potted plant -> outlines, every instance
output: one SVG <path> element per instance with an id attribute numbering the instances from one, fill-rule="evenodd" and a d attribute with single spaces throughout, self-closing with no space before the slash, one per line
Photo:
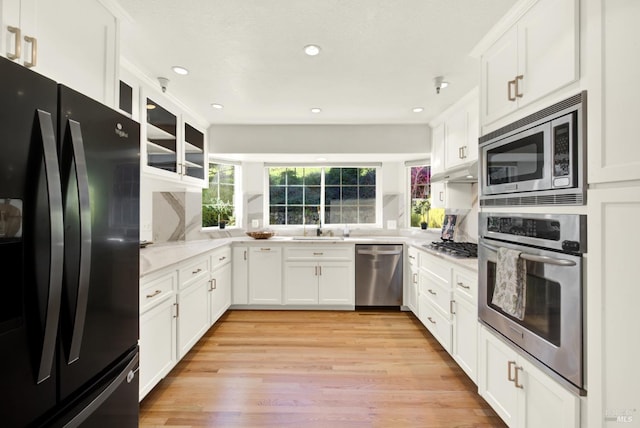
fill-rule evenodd
<path id="1" fill-rule="evenodd" d="M 417 201 L 415 207 L 415 211 L 420 214 L 420 224 L 422 230 L 427 229 L 429 220 L 429 212 L 431 205 L 429 199 L 422 199 Z"/>

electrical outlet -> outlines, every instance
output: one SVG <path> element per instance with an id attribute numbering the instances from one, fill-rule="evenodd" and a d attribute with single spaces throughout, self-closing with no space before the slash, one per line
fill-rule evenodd
<path id="1" fill-rule="evenodd" d="M 260 221 L 257 219 L 253 219 L 251 223 L 251 226 L 254 228 L 258 228 L 260 224 Z"/>

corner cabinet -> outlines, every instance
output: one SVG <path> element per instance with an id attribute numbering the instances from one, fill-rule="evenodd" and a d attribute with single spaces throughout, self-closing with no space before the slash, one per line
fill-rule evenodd
<path id="1" fill-rule="evenodd" d="M 480 112 L 481 124 L 485 126 L 579 79 L 579 13 L 578 0 L 538 0 L 527 4 L 532 4 L 529 9 L 523 12 L 518 20 L 481 55 L 481 105 Z"/>
<path id="2" fill-rule="evenodd" d="M 143 98 L 140 104 L 145 111 L 146 120 L 141 128 L 142 143 L 141 148 L 142 170 L 146 173 L 172 180 L 203 187 L 207 187 L 208 171 L 208 164 L 205 131 L 197 127 L 197 125 L 160 96 L 147 96 L 141 95 Z"/>
<path id="3" fill-rule="evenodd" d="M 0 54 L 58 82 L 63 84 L 111 107 L 115 107 L 119 61 L 118 54 L 118 22 L 113 13 L 98 0 L 85 0 L 81 1 L 65 0 L 50 1 L 40 0 L 0 0 L 0 13 L 2 24 L 0 36 Z"/>
<path id="4" fill-rule="evenodd" d="M 481 327 L 479 337 L 479 374 L 478 383 L 480 395 L 488 402 L 509 427 L 542 428 L 556 426 L 566 428 L 578 428 L 580 424 L 580 398 L 562 387 L 485 327 Z"/>

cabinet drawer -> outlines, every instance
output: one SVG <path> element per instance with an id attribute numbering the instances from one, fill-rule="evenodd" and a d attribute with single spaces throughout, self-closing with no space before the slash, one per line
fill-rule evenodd
<path id="1" fill-rule="evenodd" d="M 208 264 L 209 256 L 199 256 L 184 263 L 179 270 L 179 289 L 181 290 L 186 288 L 204 278 L 208 279 L 209 273 Z"/>
<path id="2" fill-rule="evenodd" d="M 413 247 L 408 247 L 407 251 L 408 259 L 408 264 L 411 266 L 417 267 L 418 265 L 418 258 L 419 250 Z"/>
<path id="3" fill-rule="evenodd" d="M 453 272 L 453 283 L 454 289 L 458 295 L 462 296 L 475 305 L 477 298 L 477 284 L 478 286 L 477 276 L 471 272 L 467 272 L 454 269 Z"/>
<path id="4" fill-rule="evenodd" d="M 427 271 L 440 280 L 445 283 L 449 284 L 451 280 L 451 265 L 445 261 L 437 257 L 435 257 L 427 253 L 421 253 L 419 259 L 419 264 L 420 268 Z"/>
<path id="5" fill-rule="evenodd" d="M 140 292 L 139 304 L 141 314 L 145 312 L 173 295 L 176 288 L 177 278 L 175 271 L 153 280 L 146 284 L 144 284 Z"/>
<path id="6" fill-rule="evenodd" d="M 438 278 L 431 275 L 427 272 L 421 271 L 419 275 L 419 292 L 432 302 L 432 304 L 439 308 L 450 319 L 450 303 L 452 299 L 452 293 L 449 285 L 439 280 Z"/>
<path id="7" fill-rule="evenodd" d="M 231 249 L 228 245 L 227 247 L 221 248 L 216 250 L 210 254 L 210 270 L 213 271 L 226 264 L 231 261 Z"/>
<path id="8" fill-rule="evenodd" d="M 432 334 L 440 343 L 447 352 L 451 354 L 452 348 L 452 326 L 451 322 L 441 315 L 430 302 L 426 296 L 420 294 L 418 305 L 419 319 Z"/>
<path id="9" fill-rule="evenodd" d="M 329 248 L 325 247 L 289 247 L 285 248 L 285 260 L 352 260 L 354 256 L 354 246 L 340 246 L 338 247 L 333 247 Z"/>

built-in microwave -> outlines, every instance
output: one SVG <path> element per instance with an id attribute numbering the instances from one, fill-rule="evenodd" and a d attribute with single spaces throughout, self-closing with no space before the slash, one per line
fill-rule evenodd
<path id="1" fill-rule="evenodd" d="M 479 141 L 480 159 L 480 206 L 581 205 L 586 204 L 586 91 L 572 97 L 481 137 Z"/>

